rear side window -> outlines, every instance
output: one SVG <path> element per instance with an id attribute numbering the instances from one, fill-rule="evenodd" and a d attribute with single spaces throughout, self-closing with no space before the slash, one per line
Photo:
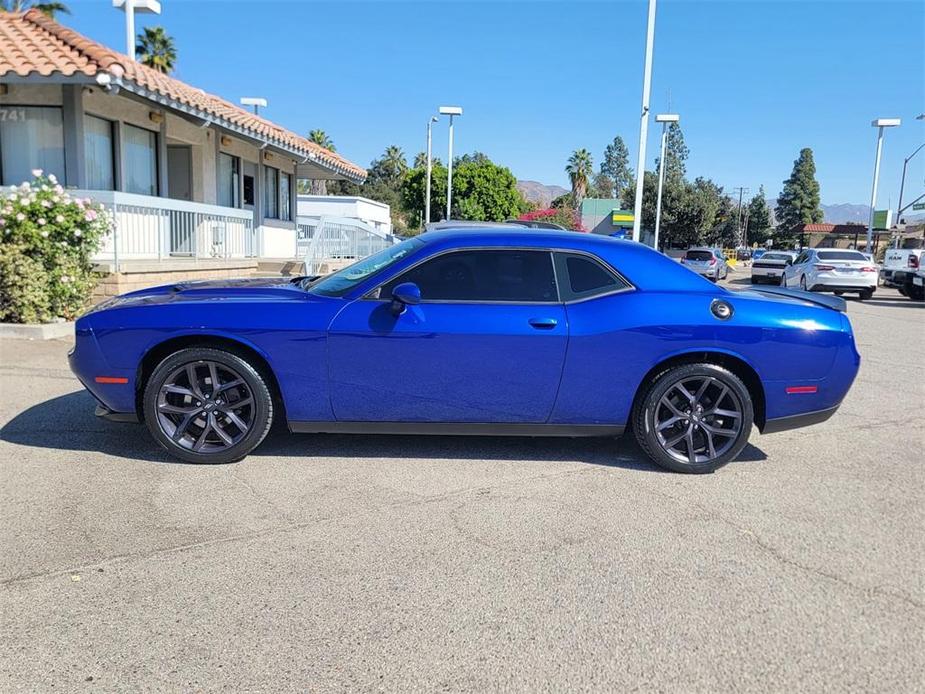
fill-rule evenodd
<path id="1" fill-rule="evenodd" d="M 689 260 L 700 261 L 710 261 L 713 257 L 713 253 L 707 250 L 692 250 L 686 252 L 685 259 Z"/>
<path id="2" fill-rule="evenodd" d="M 596 259 L 585 255 L 578 254 L 556 253 L 556 263 L 561 299 L 565 301 L 587 298 L 620 290 L 629 286 L 625 281 Z"/>
<path id="3" fill-rule="evenodd" d="M 381 288 L 379 296 L 383 298 L 389 297 L 394 287 L 405 282 L 412 282 L 418 285 L 423 301 L 507 302 L 530 303 L 556 302 L 558 298 L 551 254 L 549 251 L 507 249 L 503 250 L 466 250 L 447 253 L 430 259 L 395 278 Z"/>

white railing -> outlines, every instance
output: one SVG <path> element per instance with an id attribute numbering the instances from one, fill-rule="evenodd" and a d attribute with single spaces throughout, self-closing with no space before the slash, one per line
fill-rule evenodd
<path id="1" fill-rule="evenodd" d="M 105 238 L 100 250 L 94 257 L 95 261 L 112 262 L 116 271 L 122 261 L 176 257 L 184 258 L 233 258 L 256 257 L 258 249 L 252 211 L 172 199 L 111 191 L 74 190 L 68 192 L 77 197 L 87 197 L 104 205 L 114 218 L 114 232 Z"/>
<path id="2" fill-rule="evenodd" d="M 312 217 L 298 216 L 297 221 L 297 256 L 304 258 L 306 274 L 316 274 L 322 265 L 331 261 L 353 261 L 366 257 L 398 242 L 395 237 L 377 230 L 359 219 L 340 217 Z"/>

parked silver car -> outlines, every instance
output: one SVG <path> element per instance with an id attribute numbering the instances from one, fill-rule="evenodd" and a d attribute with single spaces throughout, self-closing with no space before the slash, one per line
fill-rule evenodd
<path id="1" fill-rule="evenodd" d="M 753 261 L 751 275 L 751 283 L 756 284 L 765 283 L 780 284 L 782 275 L 786 267 L 792 263 L 797 255 L 795 252 L 787 251 L 766 251 L 758 258 Z"/>
<path id="2" fill-rule="evenodd" d="M 787 266 L 781 277 L 781 286 L 819 292 L 828 291 L 840 295 L 846 292 L 857 293 L 862 300 L 871 298 L 877 287 L 878 279 L 878 268 L 863 254 L 855 250 L 831 249 L 804 249 L 791 265 Z"/>
<path id="3" fill-rule="evenodd" d="M 700 247 L 688 249 L 680 260 L 681 264 L 695 272 L 713 281 L 726 278 L 729 270 L 729 266 L 721 249 Z"/>

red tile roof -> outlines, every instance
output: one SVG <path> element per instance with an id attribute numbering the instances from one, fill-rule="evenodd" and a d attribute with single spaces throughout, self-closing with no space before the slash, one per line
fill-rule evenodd
<path id="1" fill-rule="evenodd" d="M 251 135 L 312 159 L 323 167 L 355 180 L 364 180 L 367 171 L 336 154 L 298 135 L 229 102 L 163 74 L 59 24 L 34 8 L 24 13 L 0 12 L 0 78 L 10 74 L 25 77 L 37 75 L 45 77 L 84 75 L 90 78 L 106 74 L 130 91 L 151 92 L 154 97 L 166 97 L 186 108 L 223 121 Z"/>

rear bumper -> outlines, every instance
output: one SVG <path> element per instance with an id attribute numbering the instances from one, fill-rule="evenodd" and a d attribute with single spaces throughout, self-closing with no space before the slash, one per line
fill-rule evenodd
<path id="1" fill-rule="evenodd" d="M 761 434 L 770 434 L 813 425 L 826 421 L 833 416 L 838 409 L 840 405 L 821 410 L 771 419 L 767 420 L 764 426 L 761 430 Z"/>
<path id="2" fill-rule="evenodd" d="M 876 284 L 858 284 L 834 283 L 815 283 L 810 289 L 810 291 L 818 292 L 823 291 L 836 291 L 853 292 L 866 291 L 875 292 L 877 287 Z"/>
<path id="3" fill-rule="evenodd" d="M 811 289 L 813 291 L 852 291 L 875 290 L 877 286 L 878 278 L 877 273 L 865 273 L 855 276 L 833 276 L 817 275 Z"/>

